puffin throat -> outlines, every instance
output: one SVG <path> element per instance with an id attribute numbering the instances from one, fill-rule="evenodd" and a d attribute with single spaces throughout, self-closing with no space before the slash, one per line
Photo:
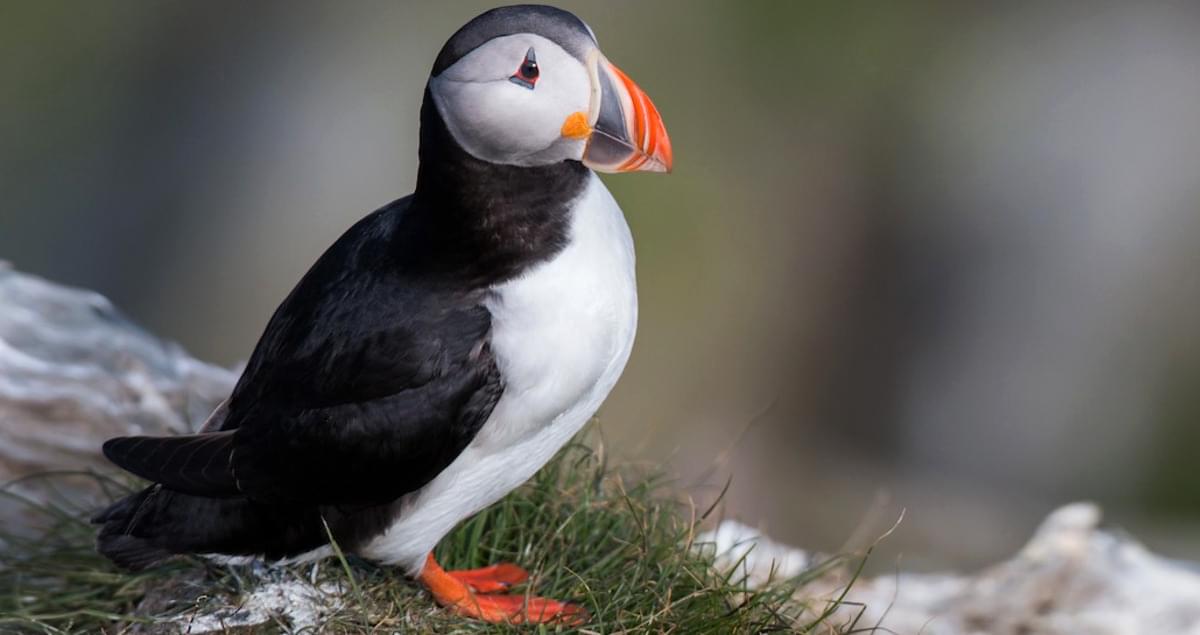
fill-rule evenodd
<path id="1" fill-rule="evenodd" d="M 450 263 L 478 271 L 483 285 L 496 283 L 514 277 L 533 265 L 551 258 L 565 247 L 569 239 L 571 203 L 582 193 L 590 178 L 590 170 L 577 160 L 539 166 L 517 166 L 487 162 L 470 155 L 453 137 L 438 110 L 427 86 L 421 110 L 418 174 L 412 210 L 429 243 L 428 248 L 446 250 Z"/>

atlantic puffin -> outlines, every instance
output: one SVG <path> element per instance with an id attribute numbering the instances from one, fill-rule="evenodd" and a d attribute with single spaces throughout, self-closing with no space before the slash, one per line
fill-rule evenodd
<path id="1" fill-rule="evenodd" d="M 471 20 L 448 40 L 434 61 L 420 112 L 419 167 L 415 191 L 359 220 L 320 257 L 275 311 L 231 394 L 195 435 L 169 437 L 124 436 L 106 441 L 102 451 L 114 464 L 154 484 L 97 513 L 99 551 L 125 570 L 140 570 L 179 554 L 298 562 L 331 555 L 330 534 L 341 549 L 378 563 L 397 566 L 424 584 L 438 603 L 462 614 L 491 622 L 578 622 L 586 613 L 576 605 L 542 598 L 497 594 L 527 576 L 511 563 L 471 571 L 443 571 L 431 551 L 456 524 L 496 501 L 533 475 L 585 424 L 613 388 L 631 352 L 637 319 L 634 247 L 622 210 L 594 172 L 670 171 L 673 151 L 660 115 L 646 94 L 600 52 L 593 30 L 572 13 L 546 6 L 521 5 L 493 9 Z"/>

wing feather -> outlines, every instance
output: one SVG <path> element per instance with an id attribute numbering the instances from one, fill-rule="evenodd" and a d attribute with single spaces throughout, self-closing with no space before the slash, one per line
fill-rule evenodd
<path id="1" fill-rule="evenodd" d="M 174 490 L 198 496 L 225 497 L 239 495 L 231 461 L 234 444 L 234 433 L 230 431 L 171 437 L 118 437 L 104 443 L 103 452 L 109 460 L 126 470 L 145 479 L 162 484 Z"/>

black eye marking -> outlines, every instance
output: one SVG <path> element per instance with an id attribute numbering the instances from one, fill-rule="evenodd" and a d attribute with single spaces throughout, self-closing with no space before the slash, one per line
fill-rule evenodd
<path id="1" fill-rule="evenodd" d="M 509 80 L 514 83 L 531 90 L 534 89 L 536 82 L 539 77 L 540 73 L 534 50 L 531 46 L 527 52 L 522 62 L 514 75 L 510 76 Z"/>

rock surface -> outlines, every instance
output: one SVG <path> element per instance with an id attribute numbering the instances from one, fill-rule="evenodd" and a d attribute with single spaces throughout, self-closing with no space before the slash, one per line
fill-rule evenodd
<path id="1" fill-rule="evenodd" d="M 106 464 L 98 451 L 103 440 L 117 435 L 182 433 L 195 429 L 231 390 L 237 376 L 234 372 L 196 360 L 177 345 L 158 339 L 121 315 L 106 298 L 93 292 L 64 287 L 17 271 L 0 260 L 0 440 L 0 483 L 45 471 L 85 470 Z M 53 495 L 76 500 L 83 492 L 68 491 L 72 482 L 82 489 L 95 485 L 91 479 L 58 480 L 53 494 L 35 480 L 11 484 L 8 491 L 38 500 Z M 29 520 L 8 497 L 0 499 L 0 514 L 10 530 Z"/>
<path id="2" fill-rule="evenodd" d="M 973 574 L 901 574 L 855 581 L 841 610 L 842 623 L 853 620 L 861 610 L 858 628 L 878 626 L 890 633 L 936 635 L 1200 635 L 1200 574 L 1195 568 L 1154 555 L 1130 537 L 1098 528 L 1101 514 L 1097 505 L 1076 503 L 1058 509 L 1048 517 L 1025 547 L 1011 559 Z M 702 538 L 714 542 L 726 567 L 738 563 L 752 583 L 763 584 L 776 569 L 776 577 L 787 577 L 807 568 L 816 558 L 806 552 L 780 545 L 739 523 L 728 521 Z M 838 596 L 846 581 L 837 577 L 806 586 L 800 592 L 816 611 Z"/>

